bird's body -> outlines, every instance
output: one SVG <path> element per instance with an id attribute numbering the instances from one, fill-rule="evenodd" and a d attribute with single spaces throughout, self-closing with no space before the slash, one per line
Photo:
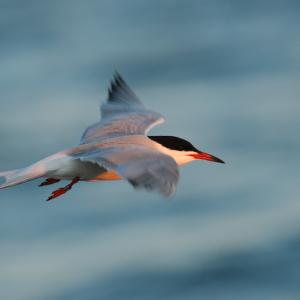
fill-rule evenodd
<path id="1" fill-rule="evenodd" d="M 173 195 L 179 177 L 178 166 L 188 163 L 196 159 L 203 159 L 218 162 L 224 162 L 209 154 L 198 150 L 190 143 L 180 138 L 169 136 L 147 136 L 148 131 L 153 127 L 163 122 L 164 118 L 159 113 L 148 111 L 118 73 L 116 74 L 111 86 L 107 102 L 101 105 L 101 121 L 87 128 L 81 139 L 80 145 L 54 154 L 26 168 L 0 173 L 0 177 L 4 177 L 5 181 L 0 188 L 4 188 L 42 177 L 47 179 L 40 186 L 56 183 L 61 180 L 71 180 L 70 184 L 53 192 L 48 200 L 58 197 L 71 189 L 74 184 L 81 180 L 86 181 L 113 180 L 127 179 L 135 188 L 144 188 L 150 190 L 155 190 L 166 196 Z"/>
<path id="2" fill-rule="evenodd" d="M 92 144 L 83 145 L 63 151 L 47 158 L 37 164 L 43 166 L 47 165 L 47 173 L 42 177 L 48 177 L 60 179 L 71 179 L 78 175 L 81 179 L 86 181 L 107 180 L 123 179 L 116 171 L 110 170 L 88 161 L 82 161 L 76 158 L 88 151 L 92 151 L 100 149 L 104 150 L 111 147 L 120 147 L 121 150 L 125 147 L 147 147 L 147 149 L 153 149 L 154 151 L 158 151 L 172 157 L 178 166 L 185 164 L 192 161 L 194 157 L 183 155 L 177 151 L 169 149 L 145 136 L 139 135 L 133 135 L 129 136 L 112 138 L 105 142 Z"/>

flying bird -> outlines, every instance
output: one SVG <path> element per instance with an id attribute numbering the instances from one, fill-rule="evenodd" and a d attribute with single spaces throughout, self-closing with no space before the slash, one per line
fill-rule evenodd
<path id="1" fill-rule="evenodd" d="M 151 191 L 156 191 L 167 197 L 172 195 L 175 191 L 179 176 L 178 166 L 189 163 L 195 160 L 204 160 L 221 163 L 225 162 L 210 154 L 201 151 L 184 139 L 173 136 L 147 136 L 150 129 L 166 120 L 161 114 L 147 109 L 121 76 L 116 72 L 111 82 L 107 99 L 100 107 L 101 115 L 101 120 L 87 128 L 83 134 L 79 145 L 75 147 L 54 154 L 27 167 L 15 170 L 0 172 L 0 177 L 5 181 L 0 185 L 1 189 L 13 186 L 39 178 L 44 180 L 39 186 L 47 186 L 63 180 L 68 180 L 69 184 L 54 191 L 47 200 L 51 200 L 60 196 L 72 189 L 73 185 L 81 181 L 87 181 L 92 182 L 104 180 L 113 180 L 126 179 L 135 189 L 145 189 Z"/>

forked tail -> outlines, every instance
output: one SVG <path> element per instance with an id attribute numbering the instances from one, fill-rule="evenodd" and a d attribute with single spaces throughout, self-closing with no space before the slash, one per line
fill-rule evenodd
<path id="1" fill-rule="evenodd" d="M 17 185 L 28 181 L 33 180 L 42 176 L 44 172 L 35 166 L 19 169 L 4 172 L 0 172 L 0 189 L 1 189 Z"/>

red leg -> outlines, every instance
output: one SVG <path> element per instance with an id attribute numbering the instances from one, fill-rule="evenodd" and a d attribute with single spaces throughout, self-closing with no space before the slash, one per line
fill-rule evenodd
<path id="1" fill-rule="evenodd" d="M 42 182 L 39 186 L 41 187 L 42 186 L 50 185 L 56 183 L 60 181 L 60 179 L 51 178 L 47 178 L 46 180 Z"/>
<path id="2" fill-rule="evenodd" d="M 77 183 L 80 179 L 79 177 L 75 177 L 71 182 L 72 183 L 70 183 L 64 187 L 58 189 L 54 191 L 53 191 L 49 198 L 46 200 L 49 201 L 60 196 L 64 194 L 68 191 L 72 189 L 73 185 Z"/>

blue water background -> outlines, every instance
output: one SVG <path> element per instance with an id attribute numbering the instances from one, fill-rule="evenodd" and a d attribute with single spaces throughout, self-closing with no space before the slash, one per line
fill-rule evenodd
<path id="1" fill-rule="evenodd" d="M 139 1 L 72 1 L 0 0 L 0 170 L 22 167 L 53 153 L 77 144 L 84 129 L 99 118 L 98 103 L 105 99 L 109 81 L 115 68 L 123 75 L 147 106 L 164 114 L 168 122 L 153 130 L 152 134 L 167 134 L 180 136 L 192 141 L 195 146 L 226 160 L 226 165 L 199 162 L 183 167 L 176 195 L 169 201 L 157 195 L 134 191 L 126 182 L 81 183 L 63 197 L 50 203 L 44 202 L 54 187 L 38 188 L 39 180 L 0 192 L 0 298 L 8 300 L 92 300 L 96 299 L 123 300 L 197 300 L 300 299 L 300 197 L 299 164 L 300 142 L 300 2 L 295 0 L 241 1 L 237 0 Z"/>

